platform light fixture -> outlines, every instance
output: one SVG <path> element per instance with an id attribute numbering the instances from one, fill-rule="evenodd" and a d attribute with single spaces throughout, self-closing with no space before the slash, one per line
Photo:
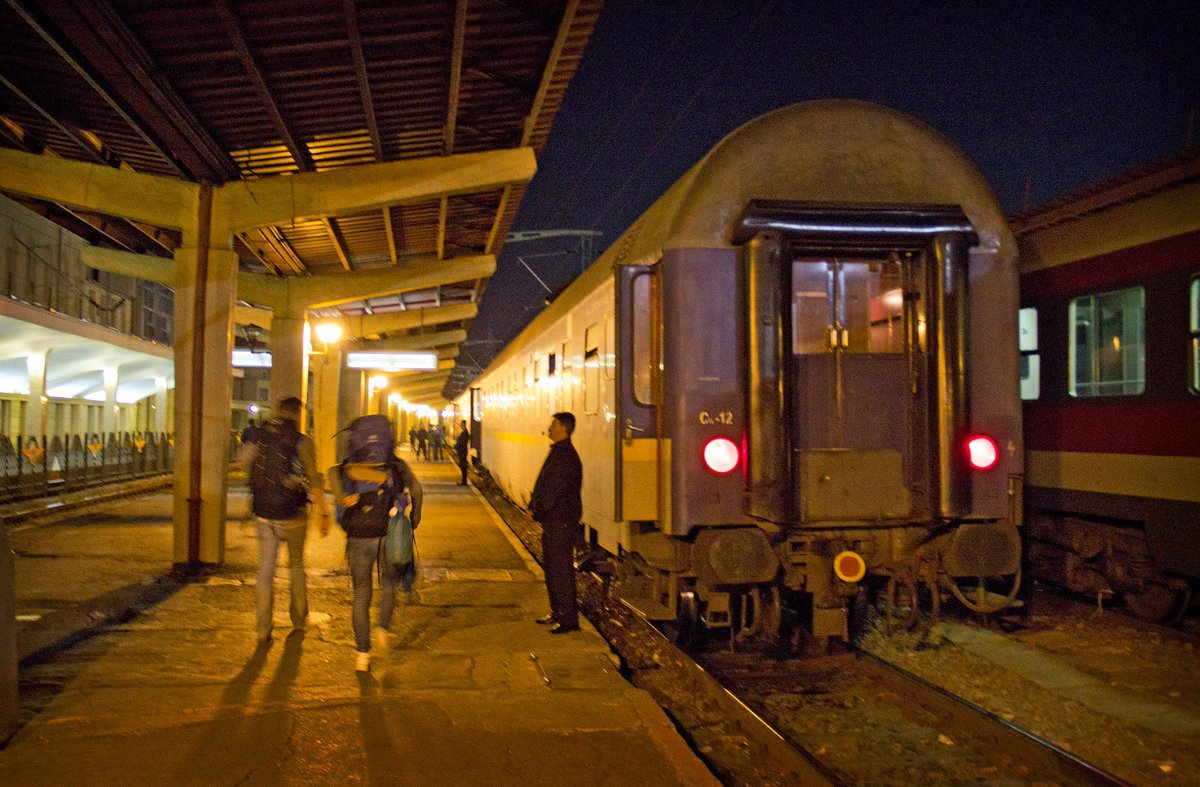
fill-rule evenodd
<path id="1" fill-rule="evenodd" d="M 437 355 L 433 352 L 397 352 L 375 351 L 355 351 L 347 353 L 346 365 L 348 369 L 374 370 L 391 372 L 412 370 L 435 371 L 437 367 Z"/>

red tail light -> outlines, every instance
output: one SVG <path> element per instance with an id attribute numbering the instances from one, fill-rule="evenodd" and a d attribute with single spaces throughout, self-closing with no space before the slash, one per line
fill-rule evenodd
<path id="1" fill-rule="evenodd" d="M 733 471 L 738 465 L 740 454 L 737 446 L 732 440 L 722 437 L 717 437 L 707 442 L 704 447 L 703 454 L 704 463 L 709 470 L 718 474 L 727 474 Z"/>
<path id="2" fill-rule="evenodd" d="M 969 439 L 967 445 L 969 461 L 973 469 L 981 471 L 990 469 L 996 465 L 999 455 L 997 443 L 988 435 L 976 435 Z"/>

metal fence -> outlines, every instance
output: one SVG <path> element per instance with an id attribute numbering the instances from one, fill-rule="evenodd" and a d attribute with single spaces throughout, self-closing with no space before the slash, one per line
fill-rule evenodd
<path id="1" fill-rule="evenodd" d="M 175 453 L 173 436 L 165 433 L 124 432 L 118 433 L 42 437 L 24 436 L 0 436 L 0 502 L 58 494 L 98 484 L 114 482 L 173 472 Z"/>

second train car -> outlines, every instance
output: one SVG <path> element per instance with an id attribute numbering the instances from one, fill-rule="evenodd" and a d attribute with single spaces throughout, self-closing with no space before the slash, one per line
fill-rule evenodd
<path id="1" fill-rule="evenodd" d="M 480 434 L 480 460 L 511 498 L 526 503 L 546 450 L 544 431 L 552 413 L 569 409 L 579 420 L 573 439 L 584 462 L 583 518 L 589 540 L 616 558 L 615 591 L 645 616 L 689 630 L 731 627 L 735 633 L 776 632 L 785 611 L 816 639 L 847 638 L 851 603 L 870 582 L 934 599 L 951 594 L 973 609 L 989 613 L 1011 604 L 1021 580 L 1022 427 L 1018 387 L 1016 246 L 997 201 L 973 164 L 941 134 L 907 115 L 862 101 L 824 100 L 785 107 L 750 121 L 727 136 L 687 172 L 497 356 L 459 403 Z"/>

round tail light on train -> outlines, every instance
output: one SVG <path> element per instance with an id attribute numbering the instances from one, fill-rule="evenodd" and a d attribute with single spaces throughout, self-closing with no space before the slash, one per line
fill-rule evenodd
<path id="1" fill-rule="evenodd" d="M 717 437 L 707 442 L 704 447 L 703 454 L 704 463 L 709 470 L 718 474 L 727 474 L 731 472 L 737 467 L 740 457 L 740 453 L 736 444 L 730 439 L 723 437 Z"/>
<path id="2" fill-rule="evenodd" d="M 976 435 L 968 440 L 967 446 L 970 463 L 973 469 L 981 471 L 990 469 L 996 465 L 999 455 L 998 446 L 992 438 L 986 435 Z"/>

